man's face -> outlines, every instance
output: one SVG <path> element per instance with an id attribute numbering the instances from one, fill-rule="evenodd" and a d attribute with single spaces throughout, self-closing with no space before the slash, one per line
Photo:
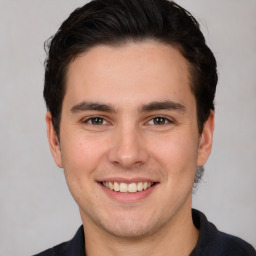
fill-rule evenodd
<path id="1" fill-rule="evenodd" d="M 52 151 L 57 165 L 64 168 L 66 179 L 70 190 L 79 207 L 82 218 L 87 230 L 92 229 L 124 237 L 138 237 L 169 228 L 177 222 L 186 219 L 190 213 L 192 188 L 195 175 L 196 167 L 205 163 L 210 152 L 213 127 L 213 115 L 208 119 L 201 137 L 198 133 L 195 98 L 191 92 L 187 62 L 177 50 L 169 46 L 151 41 L 136 43 L 128 43 L 120 47 L 102 46 L 94 47 L 86 53 L 78 57 L 71 63 L 68 71 L 66 84 L 67 88 L 63 103 L 60 127 L 60 143 L 58 144 L 51 123 L 50 113 L 47 114 L 48 134 Z"/>

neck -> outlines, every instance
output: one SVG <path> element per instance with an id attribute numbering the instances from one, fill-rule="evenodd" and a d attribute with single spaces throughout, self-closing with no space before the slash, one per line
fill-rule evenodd
<path id="1" fill-rule="evenodd" d="M 103 255 L 110 256 L 133 256 L 137 255 L 144 256 L 162 255 L 177 256 L 185 256 L 189 255 L 195 247 L 199 236 L 199 232 L 195 227 L 192 218 L 191 203 L 190 205 L 190 209 L 181 210 L 177 215 L 173 216 L 172 221 L 160 230 L 148 236 L 132 238 L 125 238 L 114 236 L 111 234 L 101 230 L 98 226 L 94 225 L 88 224 L 88 219 L 85 223 L 83 218 L 85 230 L 85 240 L 86 256 L 99 256 Z"/>

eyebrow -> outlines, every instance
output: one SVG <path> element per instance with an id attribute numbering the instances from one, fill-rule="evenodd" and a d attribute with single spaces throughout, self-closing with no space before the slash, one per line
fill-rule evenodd
<path id="1" fill-rule="evenodd" d="M 73 106 L 70 111 L 73 113 L 75 113 L 83 111 L 87 111 L 91 110 L 105 112 L 111 113 L 115 113 L 116 111 L 115 109 L 108 105 L 99 103 L 86 102 L 82 102 Z"/>
<path id="2" fill-rule="evenodd" d="M 167 100 L 169 101 L 157 102 L 152 102 L 141 106 L 138 111 L 141 112 L 149 112 L 159 110 L 177 110 L 181 112 L 185 112 L 185 106 L 179 103 L 174 102 Z M 117 112 L 114 108 L 109 105 L 98 103 L 90 102 L 86 102 L 84 101 L 73 106 L 70 111 L 74 113 L 85 111 L 98 111 L 111 113 L 115 113 Z"/>
<path id="3" fill-rule="evenodd" d="M 139 110 L 139 112 L 148 112 L 158 110 L 177 110 L 181 112 L 185 112 L 185 106 L 179 103 L 178 103 L 171 101 L 167 100 L 169 101 L 157 102 L 152 102 L 148 104 L 142 106 Z"/>

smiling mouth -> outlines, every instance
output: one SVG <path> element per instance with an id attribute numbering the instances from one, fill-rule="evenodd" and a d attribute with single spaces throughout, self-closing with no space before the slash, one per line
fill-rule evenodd
<path id="1" fill-rule="evenodd" d="M 100 183 L 107 188 L 113 191 L 124 193 L 131 193 L 140 192 L 148 189 L 156 183 L 150 182 L 144 182 L 132 183 L 126 184 L 128 183 L 111 182 L 105 181 Z"/>

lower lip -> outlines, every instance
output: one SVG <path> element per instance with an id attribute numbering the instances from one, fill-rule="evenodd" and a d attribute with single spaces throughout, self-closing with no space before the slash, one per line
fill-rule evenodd
<path id="1" fill-rule="evenodd" d="M 119 202 L 137 202 L 144 199 L 149 196 L 152 192 L 157 186 L 157 184 L 155 184 L 149 188 L 148 189 L 132 193 L 128 193 L 117 192 L 108 188 L 104 187 L 100 182 L 99 184 L 103 190 L 110 198 Z"/>

